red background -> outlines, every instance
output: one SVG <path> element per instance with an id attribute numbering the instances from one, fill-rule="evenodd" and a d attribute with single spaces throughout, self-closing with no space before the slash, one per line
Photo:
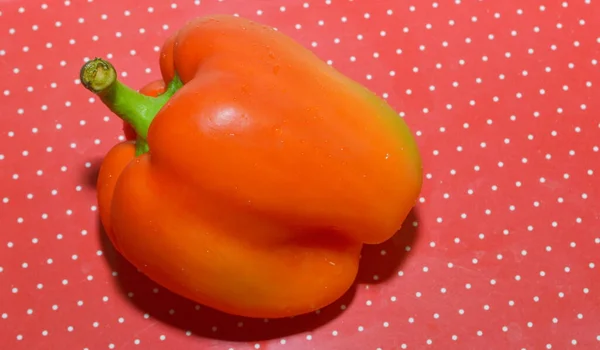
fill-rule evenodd
<path id="1" fill-rule="evenodd" d="M 229 0 L 120 1 L 98 0 L 1 0 L 0 9 L 0 343 L 6 349 L 298 349 L 556 349 L 600 347 L 600 191 L 597 185 L 600 172 L 600 73 L 600 5 L 597 0 L 548 1 L 402 0 L 275 0 L 271 1 Z M 426 177 L 420 201 L 401 233 L 383 245 L 366 247 L 357 286 L 337 303 L 317 314 L 276 321 L 251 320 L 220 314 L 169 293 L 140 274 L 114 252 L 99 228 L 93 179 L 103 156 L 122 136 L 120 121 L 79 84 L 78 73 L 85 58 L 108 57 L 122 73 L 123 82 L 137 88 L 159 77 L 157 50 L 167 36 L 192 17 L 216 13 L 234 13 L 274 26 L 315 51 L 321 58 L 386 98 L 413 129 L 422 151 Z"/>

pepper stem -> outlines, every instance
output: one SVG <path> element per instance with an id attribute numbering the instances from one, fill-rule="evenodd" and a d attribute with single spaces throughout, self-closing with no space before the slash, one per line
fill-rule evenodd
<path id="1" fill-rule="evenodd" d="M 164 93 L 156 97 L 146 96 L 130 88 L 119 81 L 117 73 L 113 65 L 109 62 L 100 58 L 96 58 L 83 65 L 80 72 L 80 79 L 84 87 L 99 97 L 104 104 L 115 114 L 120 118 L 132 126 L 138 136 L 136 143 L 136 150 L 138 155 L 148 152 L 149 148 L 147 141 L 148 130 L 152 121 L 160 110 L 183 84 L 176 74 L 174 78 L 168 85 Z"/>

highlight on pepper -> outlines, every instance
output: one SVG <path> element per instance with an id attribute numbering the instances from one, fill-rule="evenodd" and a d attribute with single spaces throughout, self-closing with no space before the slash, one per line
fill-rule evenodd
<path id="1" fill-rule="evenodd" d="M 123 120 L 127 140 L 117 144 L 105 155 L 97 181 L 98 210 L 104 229 L 117 251 L 149 278 L 177 294 L 226 313 L 248 317 L 277 318 L 306 314 L 333 303 L 352 287 L 357 274 L 362 245 L 386 242 L 400 229 L 418 197 L 422 186 L 422 164 L 415 138 L 403 119 L 380 97 L 319 59 L 316 55 L 286 35 L 265 25 L 235 16 L 215 15 L 197 18 L 185 24 L 162 45 L 159 61 L 162 78 L 137 91 L 119 82 L 117 71 L 111 63 L 99 57 L 86 63 L 80 71 L 82 85 L 100 98 L 107 108 Z"/>

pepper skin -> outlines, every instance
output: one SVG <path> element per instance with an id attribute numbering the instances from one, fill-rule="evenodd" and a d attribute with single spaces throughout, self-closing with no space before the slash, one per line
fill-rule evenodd
<path id="1" fill-rule="evenodd" d="M 243 18 L 215 14 L 190 21 L 165 42 L 159 59 L 163 82 L 154 82 L 139 93 L 119 83 L 114 66 L 101 59 L 92 60 L 81 68 L 82 85 L 99 96 L 106 106 L 130 126 L 128 140 L 113 147 L 102 163 L 97 186 L 100 217 L 107 234 L 118 251 L 148 277 L 172 291 L 197 302 L 228 313 L 250 317 L 279 318 L 304 314 L 327 306 L 343 295 L 355 282 L 362 244 L 378 244 L 390 238 L 398 231 L 417 200 L 422 184 L 421 160 L 416 143 L 407 125 L 385 101 L 319 59 L 316 55 L 279 31 Z"/>

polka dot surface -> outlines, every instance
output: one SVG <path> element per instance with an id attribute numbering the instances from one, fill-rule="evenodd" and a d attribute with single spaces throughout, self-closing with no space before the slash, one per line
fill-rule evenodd
<path id="1" fill-rule="evenodd" d="M 423 1 L 293 0 L 254 1 L 236 0 L 185 0 L 163 1 L 48 0 L 44 1 L 0 1 L 0 228 L 0 343 L 7 349 L 269 349 L 559 349 L 600 347 L 600 317 L 598 313 L 600 254 L 600 69 L 600 3 L 596 0 L 546 1 L 427 0 Z M 359 275 L 354 287 L 334 305 L 309 315 L 280 320 L 245 319 L 222 314 L 172 294 L 140 274 L 111 247 L 99 224 L 94 180 L 105 153 L 123 137 L 120 121 L 79 84 L 79 69 L 86 59 L 98 56 L 110 59 L 120 72 L 120 80 L 135 88 L 160 77 L 158 51 L 166 37 L 193 17 L 217 13 L 237 14 L 275 27 L 314 51 L 320 58 L 385 98 L 413 130 L 422 152 L 425 178 L 421 197 L 402 230 L 388 242 L 364 248 Z"/>

